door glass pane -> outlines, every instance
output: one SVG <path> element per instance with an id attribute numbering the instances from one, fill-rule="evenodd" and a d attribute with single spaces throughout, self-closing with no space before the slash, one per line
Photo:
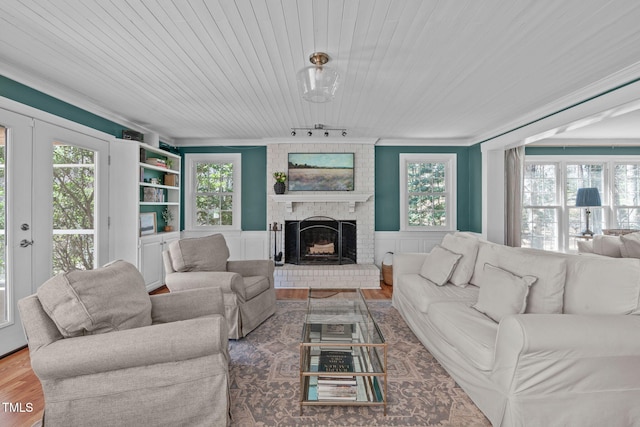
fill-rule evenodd
<path id="1" fill-rule="evenodd" d="M 86 270 L 94 268 L 95 246 L 95 198 L 96 194 L 95 171 L 95 152 L 87 149 L 60 143 L 54 143 L 53 158 L 53 275 L 75 269 Z"/>
<path id="2" fill-rule="evenodd" d="M 8 321 L 8 288 L 6 278 L 6 202 L 6 175 L 5 171 L 6 161 L 6 128 L 0 126 L 0 325 Z"/>

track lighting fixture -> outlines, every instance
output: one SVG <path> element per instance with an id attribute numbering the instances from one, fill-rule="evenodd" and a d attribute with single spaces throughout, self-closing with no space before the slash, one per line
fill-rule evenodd
<path id="1" fill-rule="evenodd" d="M 291 136 L 295 137 L 297 135 L 297 131 L 306 131 L 307 136 L 312 137 L 314 131 L 324 131 L 323 133 L 324 137 L 329 137 L 332 131 L 341 131 L 341 135 L 346 138 L 347 134 L 347 130 L 342 128 L 329 128 L 322 124 L 316 124 L 312 127 L 291 128 Z"/>

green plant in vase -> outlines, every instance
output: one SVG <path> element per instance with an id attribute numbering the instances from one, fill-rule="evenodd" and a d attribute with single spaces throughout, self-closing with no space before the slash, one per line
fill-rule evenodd
<path id="1" fill-rule="evenodd" d="M 276 181 L 274 185 L 274 190 L 276 194 L 284 194 L 286 187 L 285 182 L 287 178 L 287 176 L 285 172 L 275 172 L 274 171 L 273 176 Z"/>
<path id="2" fill-rule="evenodd" d="M 173 227 L 170 223 L 174 218 L 173 213 L 167 206 L 162 212 L 162 216 L 165 222 L 164 232 L 169 232 L 173 231 Z"/>

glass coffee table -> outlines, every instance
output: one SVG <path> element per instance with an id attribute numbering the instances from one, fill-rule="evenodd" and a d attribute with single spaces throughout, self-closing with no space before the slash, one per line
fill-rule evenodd
<path id="1" fill-rule="evenodd" d="M 300 345 L 300 385 L 301 389 L 300 406 L 301 416 L 304 406 L 325 405 L 343 405 L 348 406 L 365 405 L 382 406 L 386 416 L 387 388 L 387 345 L 381 332 L 370 312 L 360 289 L 310 289 Z"/>

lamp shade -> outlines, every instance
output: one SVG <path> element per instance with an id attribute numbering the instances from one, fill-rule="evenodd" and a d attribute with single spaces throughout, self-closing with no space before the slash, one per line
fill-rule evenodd
<path id="1" fill-rule="evenodd" d="M 599 192 L 597 188 L 580 188 L 577 190 L 576 203 L 576 207 L 588 207 L 601 206 L 601 201 Z"/>
<path id="2" fill-rule="evenodd" d="M 303 98 L 308 101 L 318 103 L 327 102 L 333 100 L 338 84 L 338 72 L 332 68 L 324 66 L 309 66 L 299 71 L 297 75 L 298 84 Z"/>

